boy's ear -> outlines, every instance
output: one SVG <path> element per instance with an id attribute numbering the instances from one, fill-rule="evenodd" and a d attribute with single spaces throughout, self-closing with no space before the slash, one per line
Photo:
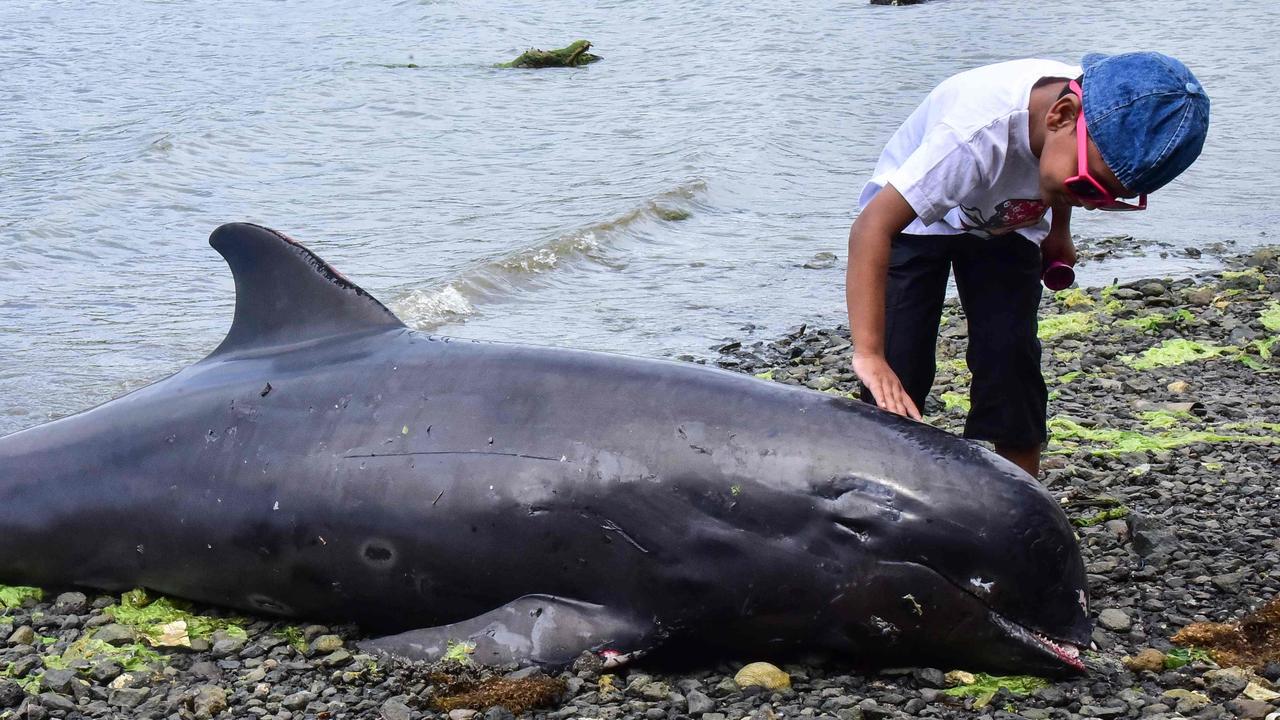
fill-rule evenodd
<path id="1" fill-rule="evenodd" d="M 1073 129 L 1079 114 L 1082 110 L 1080 98 L 1072 92 L 1057 99 L 1046 114 L 1046 125 L 1049 130 Z"/>

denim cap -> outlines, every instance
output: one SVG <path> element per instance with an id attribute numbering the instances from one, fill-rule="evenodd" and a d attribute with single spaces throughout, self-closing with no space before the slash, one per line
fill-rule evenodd
<path id="1" fill-rule="evenodd" d="M 1135 52 L 1115 55 L 1089 54 L 1083 58 L 1082 102 L 1087 131 L 1110 169 L 1125 187 L 1137 194 L 1151 193 L 1163 186 L 1187 169 L 1200 154 L 1208 129 L 1210 101 L 1196 77 L 1178 60 L 1156 52 Z"/>

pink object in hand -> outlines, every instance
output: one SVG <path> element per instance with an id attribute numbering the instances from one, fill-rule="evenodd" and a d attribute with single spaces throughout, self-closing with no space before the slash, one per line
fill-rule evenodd
<path id="1" fill-rule="evenodd" d="M 1061 261 L 1052 261 L 1044 270 L 1042 274 L 1042 281 L 1045 287 L 1052 291 L 1056 291 L 1064 289 L 1071 285 L 1075 279 L 1075 275 L 1073 267 Z"/>

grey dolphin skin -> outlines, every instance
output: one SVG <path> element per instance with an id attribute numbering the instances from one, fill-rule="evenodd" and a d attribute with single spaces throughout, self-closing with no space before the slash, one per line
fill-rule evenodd
<path id="1" fill-rule="evenodd" d="M 1048 675 L 1084 671 L 1078 656 L 1091 631 L 1083 563 L 1070 524 L 1052 497 L 1026 474 L 987 450 L 942 431 L 847 399 L 686 363 L 532 346 L 451 339 L 410 331 L 385 307 L 288 236 L 251 224 L 218 227 L 209 240 L 234 273 L 237 300 L 232 328 L 213 354 L 172 376 L 85 412 L 0 438 L 0 582 L 122 590 L 138 586 L 203 602 L 280 616 L 352 621 L 390 635 L 366 642 L 368 650 L 430 660 L 465 642 L 476 660 L 560 666 L 587 650 L 618 661 L 664 646 L 771 658 L 820 654 L 864 665 L 924 664 Z"/>

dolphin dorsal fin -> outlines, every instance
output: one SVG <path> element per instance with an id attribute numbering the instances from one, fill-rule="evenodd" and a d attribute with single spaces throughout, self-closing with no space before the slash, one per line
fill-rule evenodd
<path id="1" fill-rule="evenodd" d="M 220 226 L 210 236 L 210 245 L 222 255 L 233 273 L 236 291 L 234 320 L 226 337 L 210 357 L 272 346 L 288 345 L 315 339 L 371 330 L 404 328 L 403 323 L 381 303 L 335 270 L 310 250 L 278 231 L 248 223 L 233 223 Z"/>

